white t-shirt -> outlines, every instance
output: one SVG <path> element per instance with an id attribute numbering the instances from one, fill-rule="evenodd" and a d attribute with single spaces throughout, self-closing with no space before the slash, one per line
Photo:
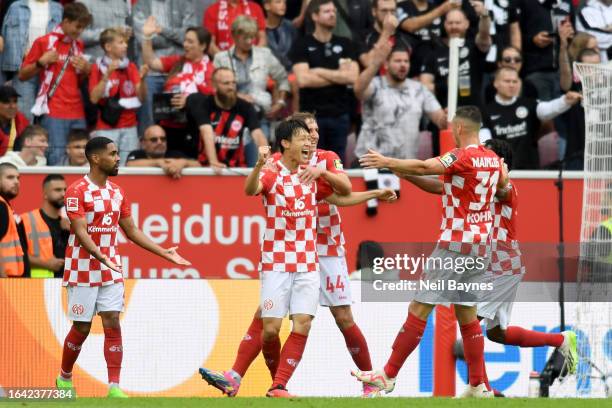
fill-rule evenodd
<path id="1" fill-rule="evenodd" d="M 49 20 L 49 6 L 48 1 L 29 0 L 28 4 L 30 9 L 30 21 L 28 38 L 27 49 L 29 51 L 33 43 L 37 38 L 45 35 Z"/>
<path id="2" fill-rule="evenodd" d="M 20 156 L 19 152 L 13 151 L 8 151 L 4 156 L 0 157 L 0 163 L 9 163 L 13 164 L 19 168 L 24 167 L 33 167 L 46 166 L 47 162 L 46 158 L 43 156 L 37 156 L 36 159 L 37 161 L 35 165 L 29 166 Z"/>

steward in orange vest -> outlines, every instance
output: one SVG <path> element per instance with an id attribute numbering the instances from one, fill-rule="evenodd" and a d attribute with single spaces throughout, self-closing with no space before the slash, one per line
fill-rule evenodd
<path id="1" fill-rule="evenodd" d="M 9 201 L 17 196 L 19 192 L 19 174 L 16 166 L 3 162 L 0 166 L 0 272 L 0 277 L 18 277 L 23 276 L 26 268 L 24 260 L 24 252 L 19 236 L 17 220 L 11 207 Z"/>

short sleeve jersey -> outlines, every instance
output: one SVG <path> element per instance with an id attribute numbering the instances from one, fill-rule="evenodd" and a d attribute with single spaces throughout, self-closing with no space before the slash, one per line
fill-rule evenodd
<path id="1" fill-rule="evenodd" d="M 486 256 L 490 241 L 489 236 L 493 221 L 493 217 L 491 208 L 501 170 L 501 161 L 495 153 L 481 146 L 470 145 L 464 148 L 458 148 L 438 158 L 441 164 L 445 167 L 442 198 L 443 212 L 439 242 L 440 246 L 452 251 L 474 256 Z"/>
<path id="2" fill-rule="evenodd" d="M 499 275 L 515 275 L 525 273 L 525 268 L 522 263 L 521 254 L 516 237 L 516 225 L 518 213 L 518 193 L 516 187 L 511 182 L 508 186 L 509 190 L 507 198 L 502 202 L 496 197 L 491 207 L 493 216 L 493 223 L 490 235 L 491 237 L 491 261 L 489 265 L 489 271 L 494 274 Z"/>
<path id="3" fill-rule="evenodd" d="M 263 186 L 262 194 L 266 215 L 266 227 L 263 240 L 261 258 L 259 266 L 259 272 L 319 272 L 319 267 L 316 246 L 317 211 L 316 206 L 318 201 L 332 194 L 331 187 L 326 183 L 319 181 L 308 184 L 302 184 L 299 179 L 297 171 L 291 172 L 280 161 L 276 161 L 260 174 L 260 180 Z"/>
<path id="4" fill-rule="evenodd" d="M 122 188 L 108 180 L 104 188 L 97 186 L 86 176 L 70 185 L 66 193 L 65 204 L 68 217 L 71 221 L 80 218 L 85 218 L 87 222 L 87 232 L 102 254 L 106 255 L 117 264 L 121 263 L 117 248 L 117 234 L 119 227 L 119 220 L 131 215 L 130 207 Z M 110 269 L 91 256 L 80 244 L 73 230 L 71 230 L 66 250 L 63 282 L 63 286 L 105 286 L 124 281 L 122 274 Z"/>

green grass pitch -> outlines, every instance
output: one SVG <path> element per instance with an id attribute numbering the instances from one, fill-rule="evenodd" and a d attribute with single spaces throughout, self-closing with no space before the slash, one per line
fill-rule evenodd
<path id="1" fill-rule="evenodd" d="M 106 407 L 147 408 L 159 407 L 166 408 L 188 408 L 192 407 L 221 408 L 256 408 L 260 407 L 289 408 L 389 408 L 444 408 L 448 407 L 459 408 L 485 407 L 498 408 L 521 408 L 525 407 L 548 408 L 579 408 L 612 407 L 612 401 L 608 399 L 540 399 L 516 398 L 498 398 L 486 400 L 465 399 L 461 400 L 446 398 L 398 398 L 386 397 L 374 399 L 346 398 L 298 398 L 289 400 L 258 398 L 135 398 L 124 400 L 97 398 L 79 398 L 75 401 L 49 402 L 9 402 L 5 399 L 0 399 L 0 408 L 9 407 L 45 407 L 54 408 L 58 407 L 77 408 L 83 407 L 102 408 Z"/>

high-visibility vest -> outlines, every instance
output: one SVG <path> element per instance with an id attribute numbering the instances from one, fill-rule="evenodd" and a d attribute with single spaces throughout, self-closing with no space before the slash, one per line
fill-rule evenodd
<path id="1" fill-rule="evenodd" d="M 46 261 L 54 257 L 53 250 L 53 245 L 51 233 L 48 226 L 42 217 L 40 209 L 36 209 L 21 215 L 28 243 L 28 254 Z M 48 269 L 31 267 L 31 278 L 54 278 L 54 272 Z"/>
<path id="2" fill-rule="evenodd" d="M 612 236 L 612 217 L 602 222 L 602 224 L 601 225 L 609 231 L 611 236 Z M 612 264 L 612 243 L 610 243 L 611 250 L 608 254 L 600 259 L 603 262 L 608 264 Z"/>
<path id="3" fill-rule="evenodd" d="M 0 196 L 0 201 L 6 204 L 8 212 L 8 229 L 4 237 L 0 241 L 0 256 L 4 269 L 4 271 L 8 277 L 18 277 L 23 275 L 24 271 L 24 255 L 19 236 L 17 226 L 17 222 L 15 219 L 13 210 L 4 198 Z"/>

